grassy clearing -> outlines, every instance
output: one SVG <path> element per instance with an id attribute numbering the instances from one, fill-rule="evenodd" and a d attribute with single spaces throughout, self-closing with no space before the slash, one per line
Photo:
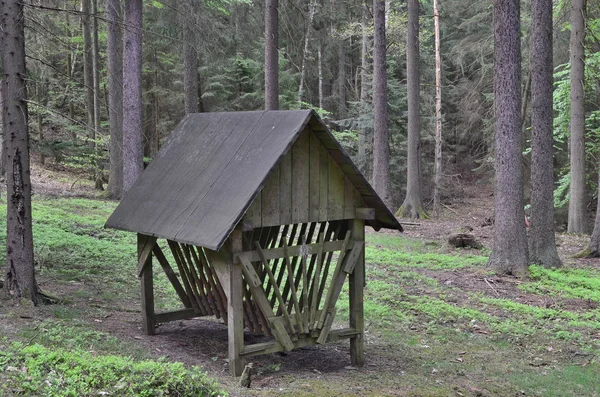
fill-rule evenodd
<path id="1" fill-rule="evenodd" d="M 293 364 L 293 354 L 285 361 L 266 358 L 257 371 L 257 379 L 270 377 L 277 386 L 252 391 L 259 395 L 420 396 L 511 396 L 522 392 L 531 396 L 598 396 L 600 388 L 598 357 L 600 350 L 600 270 L 586 267 L 551 270 L 532 266 L 530 279 L 502 296 L 495 296 L 489 288 L 464 290 L 444 280 L 450 275 L 475 283 L 485 275 L 486 252 L 471 250 L 452 250 L 437 244 L 388 234 L 367 234 L 367 282 L 365 302 L 367 368 L 349 373 L 322 373 L 316 376 L 309 364 L 305 369 Z M 117 385 L 135 394 L 135 387 L 145 384 L 148 373 L 183 384 L 202 377 L 198 370 L 164 366 L 165 361 L 154 361 L 147 350 L 94 330 L 90 323 L 108 310 L 139 311 L 139 287 L 135 272 L 135 238 L 133 234 L 104 229 L 103 224 L 116 205 L 110 201 L 34 197 L 34 227 L 36 263 L 42 287 L 63 298 L 63 303 L 43 308 L 50 320 L 23 328 L 0 343 L 0 371 L 6 392 L 20 387 L 21 393 L 52 395 L 58 385 L 76 395 L 96 394 L 109 385 Z M 180 307 L 169 283 L 160 272 L 155 272 L 158 309 Z M 96 370 L 107 374 L 98 377 L 98 387 L 91 392 L 77 382 Z M 340 326 L 348 320 L 347 290 L 344 286 L 336 323 Z M 6 368 L 32 367 L 31 390 L 21 373 Z M 156 387 L 177 387 L 166 381 Z M 64 362 L 70 362 L 76 369 L 70 372 Z M 5 230 L 4 220 L 0 218 L 0 230 Z M 515 300 L 518 295 L 524 295 L 528 299 Z M 4 236 L 0 233 L 0 245 L 4 245 Z M 12 316 L 0 311 L 0 317 Z"/>

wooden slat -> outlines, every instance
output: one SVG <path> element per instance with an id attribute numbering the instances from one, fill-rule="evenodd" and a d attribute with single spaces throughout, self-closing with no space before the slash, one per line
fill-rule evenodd
<path id="1" fill-rule="evenodd" d="M 154 308 L 154 297 L 153 280 L 152 257 L 148 253 L 144 262 L 141 267 L 141 277 L 140 281 L 141 289 L 141 301 L 143 321 L 142 325 L 144 332 L 148 335 L 153 335 L 155 332 L 155 324 L 156 324 Z M 142 257 L 145 249 L 148 245 L 148 236 L 137 234 L 137 243 L 138 257 Z"/>
<path id="2" fill-rule="evenodd" d="M 355 217 L 356 219 L 369 220 L 373 220 L 376 218 L 375 209 L 371 208 L 357 207 L 355 210 Z"/>
<path id="3" fill-rule="evenodd" d="M 309 131 L 305 130 L 299 136 L 292 148 L 292 184 L 293 188 L 292 203 L 292 223 L 303 223 L 309 221 Z"/>
<path id="4" fill-rule="evenodd" d="M 294 194 L 293 190 L 292 169 L 292 150 L 283 157 L 279 166 L 280 171 L 279 176 L 280 186 L 279 190 L 280 198 L 280 223 L 284 225 L 293 223 L 292 220 L 292 214 L 293 198 Z"/>
<path id="5" fill-rule="evenodd" d="M 267 319 L 273 317 L 272 309 L 264 294 L 260 281 L 259 279 L 256 285 L 253 281 L 249 281 L 249 286 L 251 290 L 253 299 L 256 304 L 263 314 Z M 242 265 L 243 265 L 242 270 L 246 280 L 255 280 L 259 278 L 255 271 L 251 263 L 245 255 L 238 255 L 238 257 Z"/>
<path id="6" fill-rule="evenodd" d="M 261 203 L 262 207 L 262 227 L 277 225 L 281 224 L 280 217 L 279 176 L 279 168 L 274 168 L 269 175 L 269 176 L 262 191 L 262 199 Z"/>
<path id="7" fill-rule="evenodd" d="M 343 207 L 345 198 L 344 193 L 344 188 L 345 182 L 343 174 L 333 159 L 329 158 L 329 181 L 328 185 L 329 189 L 328 194 L 328 220 L 344 219 L 344 211 Z"/>
<path id="8" fill-rule="evenodd" d="M 329 176 L 329 156 L 325 148 L 321 147 L 319 149 L 319 215 L 319 219 L 323 221 L 328 219 L 328 212 Z"/>
<path id="9" fill-rule="evenodd" d="M 289 229 L 289 225 L 284 225 L 282 229 L 281 233 L 279 237 L 279 241 L 274 242 L 273 248 L 282 246 L 282 242 L 287 238 L 288 231 Z M 279 259 L 274 259 L 272 263 L 271 272 L 275 275 L 277 275 L 277 271 L 280 261 Z M 271 290 L 271 285 L 269 284 L 266 288 L 266 293 L 268 298 Z M 270 299 L 271 306 L 273 306 L 276 296 L 273 294 Z M 268 259 L 261 257 L 260 253 L 259 256 L 261 260 L 265 259 L 268 263 Z M 275 279 L 275 283 L 277 283 Z M 264 251 L 263 254 L 264 256 Z"/>
<path id="10" fill-rule="evenodd" d="M 309 328 L 312 329 L 315 321 L 316 313 L 318 309 L 318 303 L 317 299 L 318 295 L 318 288 L 320 284 L 321 269 L 323 260 L 323 251 L 324 235 L 325 234 L 321 233 L 318 238 L 319 244 L 319 250 L 317 251 L 316 258 L 314 277 L 311 287 L 310 295 L 311 297 L 311 302 L 309 324 Z"/>
<path id="11" fill-rule="evenodd" d="M 188 319 L 194 318 L 198 316 L 198 315 L 193 309 L 189 308 L 184 308 L 186 309 L 181 309 L 173 311 L 162 312 L 156 313 L 155 318 L 157 323 L 163 323 Z"/>
<path id="12" fill-rule="evenodd" d="M 345 262 L 342 270 L 348 274 L 354 273 L 353 272 L 356 264 L 362 253 L 364 246 L 364 241 L 355 241 L 352 249 L 345 259 Z"/>
<path id="13" fill-rule="evenodd" d="M 157 239 L 156 237 L 139 234 L 141 241 L 137 244 L 141 244 L 141 247 L 138 247 L 138 261 L 137 274 L 140 278 L 144 267 L 148 262 L 148 259 L 152 252 L 153 247 L 156 243 Z"/>
<path id="14" fill-rule="evenodd" d="M 274 317 L 269 319 L 274 337 L 284 348 L 286 351 L 290 351 L 294 348 L 294 344 L 292 340 L 286 330 L 283 322 L 282 322 L 280 317 Z"/>
<path id="15" fill-rule="evenodd" d="M 259 243 L 256 241 L 256 249 L 260 256 L 261 256 L 263 265 L 266 272 L 268 274 L 269 284 L 273 288 L 275 296 L 279 302 L 279 307 L 282 308 L 284 317 L 289 325 L 289 330 L 294 330 L 291 320 L 290 315 L 286 307 L 285 302 L 280 291 L 279 287 L 271 270 L 268 262 L 264 256 L 264 253 Z M 271 308 L 273 305 L 271 302 L 270 304 Z"/>
<path id="16" fill-rule="evenodd" d="M 245 346 L 241 356 L 248 357 L 259 355 L 269 354 L 284 351 L 285 349 L 279 342 L 276 341 L 272 342 L 266 342 Z M 355 329 L 348 328 L 338 329 L 330 331 L 326 342 L 333 342 L 354 337 L 357 333 Z M 302 348 L 309 346 L 313 346 L 317 344 L 315 337 L 302 335 L 298 340 L 294 341 L 294 349 Z"/>
<path id="17" fill-rule="evenodd" d="M 327 252 L 321 278 L 321 284 L 318 290 L 317 302 L 320 303 L 326 287 L 327 279 L 333 256 L 333 252 Z M 345 231 L 344 229 L 344 225 L 342 221 L 334 221 L 329 223 L 330 226 L 328 230 L 328 234 L 325 238 L 327 244 L 327 240 L 335 240 L 337 243 Z M 341 243 L 340 250 L 343 245 L 343 240 L 339 243 Z"/>
<path id="18" fill-rule="evenodd" d="M 321 145 L 319 140 L 312 131 L 309 135 L 310 139 L 309 162 L 309 221 L 315 222 L 326 219 L 320 219 L 320 192 L 319 188 L 320 180 L 320 158 L 319 149 Z"/>
<path id="19" fill-rule="evenodd" d="M 198 256 L 194 246 L 184 245 L 192 258 L 192 267 L 195 263 L 197 273 L 200 280 L 200 287 L 205 298 L 209 305 L 211 310 L 211 314 L 215 315 L 218 319 L 220 317 L 220 313 L 212 294 L 212 287 L 209 282 L 206 276 L 204 266 L 200 260 Z"/>
<path id="20" fill-rule="evenodd" d="M 323 252 L 330 253 L 342 249 L 343 241 L 335 240 L 337 241 L 327 241 L 323 243 Z M 284 257 L 284 251 L 283 247 L 271 249 L 263 250 L 266 260 Z M 305 245 L 305 249 L 308 255 L 312 255 L 317 253 L 319 249 L 319 244 L 314 243 Z M 298 256 L 300 251 L 300 246 L 286 246 L 287 253 L 291 256 Z M 249 256 L 249 260 L 253 262 L 262 260 L 261 259 L 258 253 L 254 251 L 248 251 L 243 253 Z M 349 248 L 353 247 L 353 242 L 349 242 Z"/>
<path id="21" fill-rule="evenodd" d="M 294 285 L 293 276 L 294 272 L 292 266 L 289 256 L 287 253 L 287 245 L 284 245 L 284 262 L 286 266 L 287 272 L 287 286 L 291 292 L 291 301 L 295 310 L 295 314 L 299 333 L 305 333 L 302 321 L 300 317 L 300 309 L 296 289 Z M 286 297 L 286 292 L 284 288 L 284 292 L 283 296 Z"/>
<path id="22" fill-rule="evenodd" d="M 244 220 L 250 223 L 254 228 L 258 228 L 262 227 L 262 208 L 261 204 L 262 192 L 259 192 L 254 201 L 250 206 L 245 215 Z"/>
<path id="23" fill-rule="evenodd" d="M 182 263 L 182 260 L 179 254 L 178 245 L 177 243 L 167 239 L 168 244 L 170 248 L 174 259 L 177 265 L 182 282 L 184 288 L 192 306 L 197 313 L 203 313 L 196 299 L 189 280 L 188 275 Z"/>
<path id="24" fill-rule="evenodd" d="M 282 247 L 292 245 L 295 240 L 298 230 L 299 226 L 298 224 L 294 224 L 291 229 L 289 237 L 287 237 L 287 242 L 285 238 L 283 238 L 280 244 L 281 254 L 276 257 L 281 259 L 281 264 L 278 275 L 274 272 L 277 278 L 277 284 L 280 286 L 284 285 L 282 283 L 286 270 L 285 260 L 283 260 L 283 256 L 288 252 Z M 266 259 L 276 259 L 274 258 L 269 258 L 268 254 L 273 250 L 269 250 L 264 252 Z M 272 306 L 276 298 L 274 295 L 271 300 L 271 304 Z M 285 301 L 285 294 L 284 299 Z"/>
<path id="25" fill-rule="evenodd" d="M 181 244 L 181 248 L 184 254 L 185 261 L 194 282 L 193 287 L 196 293 L 200 300 L 200 302 L 204 308 L 206 315 L 210 315 L 214 314 L 211 306 L 205 294 L 203 287 L 203 283 L 201 278 L 198 274 L 196 270 L 195 265 L 192 258 L 189 246 L 185 244 Z"/>
<path id="26" fill-rule="evenodd" d="M 355 189 L 348 177 L 344 176 L 344 219 L 351 219 L 355 217 L 354 199 Z"/>
<path id="27" fill-rule="evenodd" d="M 227 259 L 229 278 L 229 284 L 227 288 L 229 292 L 227 309 L 228 319 L 228 346 L 229 350 L 228 355 L 231 376 L 240 376 L 243 369 L 243 362 L 240 356 L 244 348 L 243 314 L 242 267 L 237 261 L 234 261 L 235 254 L 242 251 L 242 231 L 234 230 L 231 235 L 229 241 L 229 250 L 231 254 Z"/>
<path id="28" fill-rule="evenodd" d="M 212 292 L 212 297 L 216 306 L 216 314 L 217 318 L 226 317 L 226 299 L 223 292 L 219 282 L 215 278 L 212 271 L 211 267 L 206 258 L 203 249 L 199 247 L 194 247 L 196 252 L 194 257 L 197 258 L 201 264 L 203 270 L 206 275 L 206 279 L 209 287 Z"/>
<path id="29" fill-rule="evenodd" d="M 153 248 L 153 252 L 155 257 L 163 269 L 167 277 L 173 286 L 177 294 L 182 302 L 187 309 L 192 307 L 190 300 L 175 273 L 168 262 L 163 252 L 157 243 Z"/>
<path id="30" fill-rule="evenodd" d="M 357 331 L 357 335 L 351 338 L 350 343 L 350 352 L 352 365 L 360 366 L 364 365 L 364 302 L 365 270 L 365 250 L 361 249 L 355 265 L 354 270 L 349 277 L 349 325 Z M 364 228 L 364 220 L 356 219 L 352 225 L 352 233 L 353 239 L 357 242 L 364 242 L 365 233 Z"/>
<path id="31" fill-rule="evenodd" d="M 337 311 L 335 307 L 331 308 L 331 310 L 330 308 L 326 314 L 324 323 L 319 335 L 317 339 L 317 343 L 322 344 L 326 342 L 332 327 L 336 312 Z"/>

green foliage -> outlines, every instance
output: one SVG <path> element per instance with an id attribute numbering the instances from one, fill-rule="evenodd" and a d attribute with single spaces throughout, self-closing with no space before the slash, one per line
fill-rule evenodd
<path id="1" fill-rule="evenodd" d="M 383 248 L 377 249 L 367 246 L 366 249 L 366 260 L 371 263 L 388 264 L 405 267 L 435 269 L 439 270 L 444 269 L 459 269 L 467 267 L 482 266 L 487 262 L 487 257 L 471 255 L 458 256 L 435 253 L 426 253 L 402 252 Z"/>
<path id="2" fill-rule="evenodd" d="M 600 302 L 600 274 L 586 269 L 572 269 L 568 268 L 558 269 L 547 269 L 533 264 L 530 268 L 530 274 L 532 282 L 522 284 L 520 288 L 525 291 L 546 295 L 560 296 L 566 298 L 573 298 L 584 299 L 597 302 Z"/>
<path id="3" fill-rule="evenodd" d="M 61 349 L 49 349 L 38 344 L 27 346 L 18 342 L 10 343 L 0 342 L 0 359 L 0 391 L 9 395 L 42 395 L 61 396 L 106 395 L 116 393 L 121 396 L 210 396 L 224 395 L 215 382 L 197 367 L 186 368 L 183 364 L 149 360 L 139 361 L 130 358 L 113 355 L 96 355 L 82 349 L 65 350 Z"/>

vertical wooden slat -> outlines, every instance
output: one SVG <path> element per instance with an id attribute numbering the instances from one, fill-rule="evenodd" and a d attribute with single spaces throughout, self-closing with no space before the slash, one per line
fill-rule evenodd
<path id="1" fill-rule="evenodd" d="M 200 311 L 199 313 L 202 315 L 207 315 L 208 313 L 206 305 L 206 302 L 203 301 L 198 291 L 198 287 L 196 278 L 188 264 L 182 250 L 181 246 L 177 242 L 173 242 L 174 251 L 173 252 L 174 256 L 177 255 L 182 266 L 184 272 L 189 283 L 192 295 L 198 304 Z"/>
<path id="2" fill-rule="evenodd" d="M 292 148 L 292 185 L 293 189 L 292 200 L 292 223 L 309 222 L 309 130 L 304 130 L 298 138 Z"/>
<path id="3" fill-rule="evenodd" d="M 325 220 L 326 219 L 320 219 L 320 192 L 319 188 L 320 182 L 320 154 L 319 149 L 321 145 L 320 141 L 312 130 L 309 135 L 310 139 L 309 162 L 309 221 L 314 222 Z"/>
<path id="4" fill-rule="evenodd" d="M 334 160 L 330 156 L 329 161 L 329 176 L 328 209 L 328 219 L 336 220 L 344 218 L 343 204 L 344 206 L 344 175 Z"/>
<path id="5" fill-rule="evenodd" d="M 283 240 L 280 245 L 282 248 L 286 245 L 292 245 L 295 240 L 298 231 L 299 225 L 297 224 L 293 224 L 290 233 L 286 243 L 286 239 L 281 239 Z M 277 283 L 281 288 L 283 279 L 286 269 L 285 261 L 283 259 L 279 270 L 279 274 L 277 274 Z M 282 294 L 285 301 L 287 298 L 287 292 L 284 286 Z M 271 305 L 273 306 L 275 299 L 274 295 L 271 300 Z M 280 311 L 277 311 L 278 315 L 280 314 Z"/>
<path id="6" fill-rule="evenodd" d="M 249 207 L 244 218 L 246 220 L 255 228 L 259 228 L 262 227 L 262 219 L 261 215 L 262 211 L 262 203 L 261 205 L 262 192 L 259 192 L 253 203 Z"/>
<path id="7" fill-rule="evenodd" d="M 238 260 L 234 261 L 235 255 L 242 251 L 242 232 L 238 230 L 234 230 L 230 236 L 230 249 L 231 255 L 228 259 L 229 270 L 228 301 L 227 314 L 228 312 L 228 333 L 229 361 L 230 371 L 233 376 L 241 376 L 243 368 L 243 363 L 240 354 L 243 350 L 244 346 L 243 323 L 243 312 L 242 267 Z"/>
<path id="8" fill-rule="evenodd" d="M 280 223 L 284 225 L 292 223 L 292 206 L 294 191 L 293 193 L 292 168 L 292 151 L 289 151 L 282 159 L 279 167 L 280 171 L 279 175 L 280 185 L 279 191 L 280 197 Z"/>
<path id="9" fill-rule="evenodd" d="M 193 308 L 196 312 L 200 314 L 202 312 L 196 299 L 195 298 L 187 273 L 182 263 L 181 257 L 179 256 L 178 247 L 177 243 L 171 240 L 167 240 L 168 244 L 170 248 L 174 259 L 177 265 L 179 272 L 185 291 L 189 298 Z"/>
<path id="10" fill-rule="evenodd" d="M 314 276 L 311 287 L 310 294 L 311 303 L 310 312 L 309 327 L 311 330 L 314 324 L 316 313 L 318 309 L 318 303 L 317 299 L 318 293 L 318 288 L 320 284 L 321 270 L 323 259 L 323 246 L 325 237 L 323 233 L 320 233 L 318 238 L 319 248 L 316 257 Z"/>
<path id="11" fill-rule="evenodd" d="M 218 319 L 220 316 L 219 310 L 216 304 L 215 300 L 212 295 L 212 287 L 209 282 L 205 274 L 204 267 L 192 245 L 183 245 L 186 249 L 187 255 L 191 255 L 191 261 L 190 261 L 192 268 L 195 264 L 197 274 L 200 282 L 201 291 L 211 310 L 211 314 L 216 315 Z"/>
<path id="12" fill-rule="evenodd" d="M 298 327 L 299 333 L 304 333 L 305 331 L 303 328 L 303 322 L 301 321 L 300 312 L 296 289 L 294 285 L 292 263 L 291 265 L 290 259 L 287 252 L 287 245 L 284 245 L 284 260 L 287 270 L 287 274 L 288 278 L 286 286 L 288 285 L 291 292 L 291 299 L 293 306 L 295 310 L 295 315 Z"/>
<path id="13" fill-rule="evenodd" d="M 355 217 L 354 197 L 355 189 L 353 185 L 345 175 L 344 178 L 345 183 L 344 190 L 344 219 L 351 219 Z"/>
<path id="14" fill-rule="evenodd" d="M 333 252 L 329 252 L 326 256 L 324 265 L 322 269 L 321 284 L 318 290 L 317 301 L 318 306 L 320 303 L 326 287 L 327 279 L 331 262 L 333 256 Z M 343 222 L 339 221 L 329 222 L 328 236 L 327 234 L 324 241 L 338 240 L 343 235 L 344 231 Z"/>
<path id="15" fill-rule="evenodd" d="M 208 260 L 205 250 L 199 247 L 196 247 L 199 259 L 203 262 L 207 275 L 208 280 L 213 290 L 213 293 L 222 316 L 226 322 L 227 319 L 226 312 L 226 303 L 227 299 L 224 292 L 220 281 L 213 271 L 212 264 Z"/>
<path id="16" fill-rule="evenodd" d="M 329 181 L 329 155 L 327 151 L 323 146 L 319 146 L 319 214 L 319 218 L 322 220 L 328 220 L 328 204 Z"/>
<path id="17" fill-rule="evenodd" d="M 282 246 L 282 242 L 287 238 L 288 231 L 289 229 L 289 225 L 284 225 L 284 226 L 279 237 L 279 241 L 274 243 L 273 248 Z M 274 275 L 277 275 L 277 270 L 280 262 L 279 259 L 273 259 L 271 270 Z M 272 287 L 267 284 L 266 291 L 267 296 L 270 300 L 271 306 L 273 306 L 276 298 L 273 294 L 270 298 L 268 297 Z"/>
<path id="18" fill-rule="evenodd" d="M 300 229 L 297 240 L 292 244 L 297 245 L 301 244 L 302 239 L 305 237 L 308 226 L 307 222 L 300 224 Z M 293 256 L 291 259 L 291 266 L 292 272 L 289 276 L 293 281 L 296 274 L 298 267 L 298 256 Z M 288 299 L 288 295 L 291 289 L 289 283 L 285 283 L 283 290 L 283 296 L 286 301 Z M 291 311 L 292 303 L 293 302 L 289 302 L 287 309 Z M 291 282 L 295 285 L 294 283 L 295 281 Z M 291 243 L 287 245 L 292 245 Z"/>
<path id="19" fill-rule="evenodd" d="M 200 301 L 204 308 L 206 315 L 210 315 L 214 314 L 211 306 L 205 294 L 202 281 L 200 277 L 197 273 L 190 251 L 189 246 L 185 244 L 181 244 L 181 248 L 190 273 L 194 282 L 193 286 Z"/>
<path id="20" fill-rule="evenodd" d="M 271 171 L 263 189 L 261 202 L 262 208 L 262 227 L 277 225 L 281 224 L 280 219 L 280 208 L 279 185 L 280 185 L 279 178 L 279 168 L 277 167 Z"/>
<path id="21" fill-rule="evenodd" d="M 364 366 L 364 305 L 363 301 L 365 272 L 365 251 L 363 247 L 357 260 L 353 271 L 349 276 L 349 323 L 350 327 L 355 329 L 359 334 L 350 339 L 350 346 L 351 364 L 357 366 Z M 352 222 L 352 237 L 355 242 L 360 241 L 364 243 L 365 235 L 364 220 L 359 219 L 355 219 L 349 222 Z"/>
<path id="22" fill-rule="evenodd" d="M 143 330 L 147 335 L 151 335 L 155 334 L 155 323 L 154 300 L 153 281 L 152 260 L 152 256 L 148 255 L 142 268 L 141 279 L 141 294 L 142 302 Z M 140 257 L 149 237 L 141 234 L 137 234 L 137 241 L 138 257 Z"/>

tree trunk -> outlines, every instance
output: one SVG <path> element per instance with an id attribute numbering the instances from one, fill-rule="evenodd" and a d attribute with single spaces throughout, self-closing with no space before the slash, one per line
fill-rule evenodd
<path id="1" fill-rule="evenodd" d="M 368 77 L 369 75 L 368 71 L 369 67 L 368 57 L 369 47 L 369 36 L 370 20 L 368 7 L 365 0 L 362 5 L 362 24 L 361 28 L 362 32 L 361 45 L 361 63 L 360 78 L 361 82 L 360 89 L 360 103 L 361 115 L 364 115 L 368 100 L 369 81 Z M 366 146 L 370 136 L 370 128 L 363 122 L 359 130 L 358 151 L 358 164 L 361 171 L 366 175 L 368 166 Z"/>
<path id="2" fill-rule="evenodd" d="M 568 217 L 568 232 L 575 233 L 587 233 L 587 220 L 585 178 L 585 144 L 584 83 L 584 47 L 585 25 L 584 15 L 585 9 L 585 0 L 572 0 L 570 50 L 571 74 L 570 78 L 571 86 L 570 133 L 570 169 L 571 173 L 570 194 Z"/>
<path id="3" fill-rule="evenodd" d="M 495 146 L 496 150 L 495 171 L 495 224 L 493 250 L 488 262 L 488 267 L 498 273 L 522 276 L 527 274 L 528 258 L 527 239 L 524 220 L 523 195 L 522 156 L 523 134 L 521 128 L 521 98 L 520 11 L 519 0 L 495 0 L 494 5 L 494 102 L 496 120 L 495 129 Z"/>
<path id="4" fill-rule="evenodd" d="M 553 90 L 552 11 L 552 0 L 532 0 L 531 86 L 532 94 L 532 152 L 531 175 L 532 186 L 531 199 L 531 226 L 529 236 L 529 253 L 531 262 L 547 267 L 558 267 L 562 264 L 558 255 L 556 247 L 554 229 L 554 213 L 553 190 L 554 186 L 553 163 Z"/>
<path id="5" fill-rule="evenodd" d="M 338 107 L 338 119 L 342 119 L 346 117 L 346 104 L 347 100 L 346 95 L 346 47 L 344 38 L 343 37 L 338 40 L 338 77 L 337 81 Z M 384 64 L 385 67 L 385 61 Z"/>
<path id="6" fill-rule="evenodd" d="M 108 191 L 110 197 L 116 199 L 121 199 L 123 191 L 123 152 L 122 148 L 123 142 L 123 51 L 122 40 L 123 38 L 121 26 L 122 20 L 121 15 L 122 9 L 121 4 L 121 0 L 106 0 L 107 36 L 108 92 L 110 133 L 110 165 Z"/>
<path id="7" fill-rule="evenodd" d="M 391 203 L 389 191 L 389 144 L 388 111 L 387 105 L 388 95 L 386 61 L 385 5 L 385 0 L 373 0 L 374 32 L 373 90 L 374 144 L 373 154 L 374 158 L 373 165 L 373 185 L 375 190 L 389 207 Z"/>
<path id="8" fill-rule="evenodd" d="M 321 40 L 320 39 L 319 43 L 317 55 L 318 55 L 318 101 L 320 109 L 324 109 L 324 102 L 323 79 L 324 81 L 323 72 L 323 57 L 322 55 L 323 51 L 322 47 L 323 47 Z"/>
<path id="9" fill-rule="evenodd" d="M 442 180 L 442 111 L 441 76 L 440 36 L 439 21 L 439 13 L 437 0 L 433 0 L 435 51 L 435 73 L 436 95 L 436 115 L 435 150 L 435 169 L 434 190 L 433 209 L 436 217 L 440 217 L 440 192 Z"/>
<path id="10" fill-rule="evenodd" d="M 419 4 L 418 0 L 408 0 L 407 58 L 407 84 L 408 118 L 407 167 L 407 187 L 406 196 L 404 201 L 398 212 L 401 217 L 414 219 L 419 218 L 424 214 L 422 202 L 421 190 L 420 161 L 420 112 L 419 108 L 420 94 L 419 43 Z"/>
<path id="11" fill-rule="evenodd" d="M 7 220 L 6 253 L 7 265 L 4 289 L 10 295 L 17 299 L 25 299 L 37 304 L 39 300 L 38 287 L 35 279 L 31 209 L 31 197 L 27 97 L 25 78 L 26 74 L 25 53 L 24 15 L 23 2 L 16 0 L 2 2 L 3 34 L 11 39 L 4 41 L 3 52 L 4 92 L 5 96 L 3 104 L 4 125 L 7 127 L 5 140 L 7 181 Z"/>
<path id="12" fill-rule="evenodd" d="M 303 100 L 305 80 L 306 68 L 307 59 L 309 55 L 309 46 L 310 34 L 312 30 L 312 26 L 317 5 L 315 0 L 310 0 L 309 4 L 308 15 L 308 21 L 305 33 L 304 42 L 304 47 L 302 60 L 300 74 L 300 82 L 298 92 L 298 105 L 300 106 Z"/>
<path id="13" fill-rule="evenodd" d="M 4 185 L 6 166 L 5 155 L 5 144 L 4 140 L 5 136 L 4 131 L 5 129 L 3 121 L 4 119 L 3 115 L 4 101 L 4 86 L 5 88 L 4 80 L 0 80 L 0 194 L 3 189 Z M 3 46 L 0 42 L 0 51 L 2 51 Z M 3 38 L 4 35 L 0 34 Z"/>
<path id="14" fill-rule="evenodd" d="M 88 143 L 90 147 L 94 147 L 93 141 L 95 138 L 94 113 L 94 78 L 93 55 L 92 30 L 91 21 L 91 0 L 82 0 L 81 3 L 84 50 L 84 82 L 86 93 L 87 130 L 87 136 L 90 141 Z"/>
<path id="15" fill-rule="evenodd" d="M 183 4 L 181 16 L 182 21 L 181 25 L 183 30 L 184 64 L 184 106 L 186 114 L 198 112 L 198 52 L 196 48 L 197 44 L 195 29 L 196 13 L 193 0 L 185 0 Z"/>
<path id="16" fill-rule="evenodd" d="M 93 76 L 93 83 L 94 99 L 93 103 L 94 115 L 94 137 L 98 139 L 100 135 L 101 115 L 101 105 L 100 100 L 101 96 L 100 91 L 100 61 L 99 36 L 98 13 L 98 0 L 92 0 L 92 12 L 93 16 L 92 21 L 92 54 Z M 95 173 L 95 188 L 99 190 L 103 190 L 102 170 L 99 163 L 100 157 L 97 141 L 93 141 L 94 152 L 96 156 Z"/>
<path id="17" fill-rule="evenodd" d="M 589 257 L 596 258 L 600 257 L 600 175 L 599 173 L 598 184 L 599 190 L 597 206 L 594 227 L 593 231 L 591 236 L 589 245 L 586 251 L 584 251 L 585 256 Z"/>
<path id="18" fill-rule="evenodd" d="M 278 53 L 279 31 L 278 22 L 278 0 L 266 0 L 265 9 L 265 110 L 275 110 L 279 109 L 279 90 Z"/>
<path id="19" fill-rule="evenodd" d="M 124 24 L 125 28 L 124 35 L 123 80 L 123 152 L 124 192 L 128 191 L 139 176 L 143 169 L 143 137 L 142 114 L 142 91 L 141 87 L 142 63 L 142 0 L 129 0 L 125 2 L 124 17 Z"/>

